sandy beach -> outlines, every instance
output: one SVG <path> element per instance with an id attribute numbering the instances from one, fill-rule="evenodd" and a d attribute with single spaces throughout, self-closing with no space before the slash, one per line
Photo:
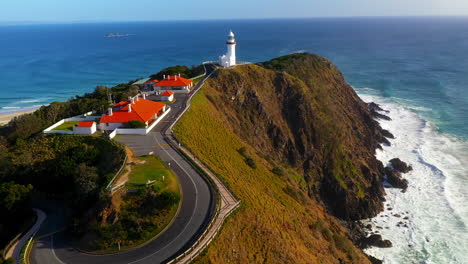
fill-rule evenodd
<path id="1" fill-rule="evenodd" d="M 3 114 L 0 113 L 0 125 L 4 125 L 6 124 L 12 119 L 17 116 L 19 116 L 25 114 L 34 112 L 37 109 L 32 109 L 34 110 L 28 110 L 20 112 L 11 113 Z"/>

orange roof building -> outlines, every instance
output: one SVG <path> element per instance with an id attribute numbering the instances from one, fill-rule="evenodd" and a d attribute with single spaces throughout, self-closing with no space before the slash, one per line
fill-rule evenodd
<path id="1" fill-rule="evenodd" d="M 174 99 L 174 93 L 172 91 L 166 90 L 166 91 L 160 94 L 161 98 L 161 101 L 167 101 L 172 102 Z"/>
<path id="2" fill-rule="evenodd" d="M 107 114 L 103 115 L 100 120 L 101 126 L 101 130 L 113 130 L 119 127 L 125 127 L 129 121 L 136 120 L 143 122 L 147 125 L 151 123 L 164 113 L 166 110 L 166 105 L 162 103 L 149 100 L 142 98 L 137 97 L 129 99 L 128 101 L 122 101 L 116 104 L 108 110 Z"/>
<path id="3" fill-rule="evenodd" d="M 96 124 L 96 122 L 92 121 L 80 121 L 79 123 L 74 126 L 73 127 L 73 133 L 79 135 L 91 135 L 95 133 L 97 129 Z"/>
<path id="4" fill-rule="evenodd" d="M 80 127 L 92 127 L 95 122 L 93 121 L 82 121 L 80 122 L 79 122 L 77 126 Z"/>
<path id="5" fill-rule="evenodd" d="M 153 89 L 154 90 L 162 90 L 183 91 L 190 91 L 190 88 L 194 87 L 193 86 L 193 81 L 180 76 L 180 74 L 178 75 L 174 75 L 164 76 L 163 80 L 161 80 L 153 84 L 152 83 Z"/>

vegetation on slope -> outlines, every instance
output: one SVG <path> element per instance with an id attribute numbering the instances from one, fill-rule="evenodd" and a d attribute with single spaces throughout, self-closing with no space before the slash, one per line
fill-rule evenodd
<path id="1" fill-rule="evenodd" d="M 87 251 L 92 251 L 95 253 L 110 253 L 118 251 L 118 243 L 120 243 L 120 250 L 124 250 L 132 248 L 148 241 L 155 237 L 159 233 L 169 224 L 176 214 L 180 201 L 180 192 L 178 183 L 176 178 L 163 162 L 156 157 L 152 156 L 146 156 L 144 157 L 134 158 L 127 185 L 123 190 L 113 195 L 111 204 L 101 212 L 98 218 L 92 220 L 88 228 L 87 234 L 82 237 L 79 247 Z"/>
<path id="2" fill-rule="evenodd" d="M 176 75 L 180 73 L 181 77 L 187 78 L 191 78 L 195 77 L 204 73 L 204 69 L 203 65 L 192 66 L 190 69 L 188 66 L 178 65 L 170 67 L 164 69 L 157 73 L 150 76 L 151 80 L 152 79 L 162 80 L 165 74 L 166 76 L 171 75 Z"/>
<path id="3" fill-rule="evenodd" d="M 99 85 L 93 93 L 74 97 L 66 102 L 54 102 L 47 106 L 42 107 L 35 112 L 17 117 L 4 126 L 0 126 L 0 185 L 14 183 L 17 188 L 11 188 L 11 193 L 6 196 L 15 197 L 22 206 L 14 206 L 3 211 L 9 217 L 0 217 L 0 249 L 19 232 L 23 221 L 28 222 L 26 215 L 33 216 L 30 202 L 32 190 L 67 199 L 72 210 L 72 216 L 71 221 L 79 226 L 82 221 L 78 220 L 86 214 L 86 209 L 92 205 L 99 205 L 108 198 L 102 191 L 115 171 L 123 161 L 124 156 L 122 148 L 106 138 L 52 135 L 48 136 L 42 134 L 43 129 L 62 119 L 84 113 L 93 110 L 98 114 L 106 110 L 109 106 L 108 97 L 109 92 L 115 101 L 137 93 L 139 87 L 133 86 L 129 83 L 109 88 Z M 13 192 L 20 189 L 28 190 L 19 194 Z"/>
<path id="4" fill-rule="evenodd" d="M 363 253 L 353 245 L 340 225 L 332 216 L 328 215 L 321 206 L 307 195 L 307 186 L 299 171 L 284 164 L 266 157 L 247 142 L 246 138 L 233 132 L 233 119 L 242 113 L 233 113 L 229 115 L 218 110 L 223 102 L 212 100 L 222 93 L 210 87 L 215 82 L 210 82 L 194 97 L 191 108 L 181 120 L 175 128 L 176 136 L 196 155 L 202 160 L 230 186 L 231 190 L 242 200 L 242 206 L 227 222 L 215 240 L 195 263 L 369 263 Z M 255 166 L 249 165 L 246 156 L 255 162 Z"/>

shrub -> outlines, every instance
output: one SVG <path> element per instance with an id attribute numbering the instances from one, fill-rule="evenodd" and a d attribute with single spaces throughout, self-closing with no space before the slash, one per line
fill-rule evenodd
<path id="1" fill-rule="evenodd" d="M 246 154 L 247 151 L 245 147 L 240 147 L 242 148 L 238 149 L 238 153 L 244 157 L 248 156 Z"/>
<path id="2" fill-rule="evenodd" d="M 146 128 L 146 124 L 144 122 L 137 120 L 130 120 L 128 123 L 129 127 L 132 128 Z"/>
<path id="3" fill-rule="evenodd" d="M 257 167 L 256 162 L 252 159 L 254 158 L 249 157 L 248 156 L 245 160 L 248 166 L 249 165 L 251 168 L 256 169 Z"/>
<path id="4" fill-rule="evenodd" d="M 285 175 L 285 171 L 280 167 L 275 167 L 272 169 L 272 173 L 273 173 L 278 176 L 283 176 Z"/>

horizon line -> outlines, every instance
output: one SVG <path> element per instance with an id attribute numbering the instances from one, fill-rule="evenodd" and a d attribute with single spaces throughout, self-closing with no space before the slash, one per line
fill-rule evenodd
<path id="1" fill-rule="evenodd" d="M 61 21 L 49 21 L 45 20 L 35 21 L 0 21 L 0 26 L 11 25 L 9 26 L 20 25 L 36 25 L 59 24 L 81 24 L 104 23 L 132 23 L 165 22 L 178 22 L 201 21 L 231 21 L 254 20 L 290 20 L 313 19 L 332 19 L 361 18 L 468 18 L 468 15 L 381 15 L 365 15 L 361 16 L 323 16 L 301 17 L 275 17 L 253 18 L 212 18 L 204 19 L 206 18 L 196 19 L 175 19 L 153 20 L 83 20 Z"/>

